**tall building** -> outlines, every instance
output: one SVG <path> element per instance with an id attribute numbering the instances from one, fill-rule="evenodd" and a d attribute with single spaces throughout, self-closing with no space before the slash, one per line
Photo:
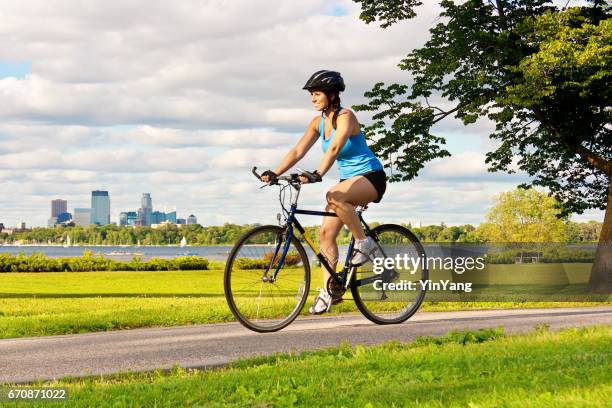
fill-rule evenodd
<path id="1" fill-rule="evenodd" d="M 176 209 L 175 211 L 169 212 L 165 214 L 166 220 L 170 222 L 170 223 L 177 224 L 177 220 Z"/>
<path id="2" fill-rule="evenodd" d="M 152 199 L 150 193 L 143 193 L 141 200 L 141 208 L 147 208 L 152 209 Z"/>
<path id="3" fill-rule="evenodd" d="M 127 212 L 121 212 L 119 215 L 119 225 L 122 226 L 127 226 Z"/>
<path id="4" fill-rule="evenodd" d="M 141 207 L 139 210 L 139 217 L 140 225 L 145 226 L 150 226 L 152 222 L 152 199 L 150 193 L 143 193 L 141 200 Z"/>
<path id="5" fill-rule="evenodd" d="M 120 225 L 123 226 L 135 226 L 138 219 L 138 213 L 133 211 L 128 211 L 130 212 L 121 212 L 120 215 Z"/>
<path id="6" fill-rule="evenodd" d="M 51 217 L 59 217 L 57 216 L 61 214 L 67 212 L 67 200 L 60 199 L 56 199 L 51 201 Z"/>
<path id="7" fill-rule="evenodd" d="M 74 211 L 74 215 L 73 220 L 76 225 L 80 226 L 85 227 L 89 226 L 92 222 L 91 217 L 92 219 L 92 209 L 90 208 L 75 208 Z"/>
<path id="8" fill-rule="evenodd" d="M 94 190 L 96 191 L 92 191 L 91 202 L 91 207 L 92 211 L 91 218 L 91 223 L 101 225 L 105 225 L 110 224 L 110 200 L 108 191 Z"/>
<path id="9" fill-rule="evenodd" d="M 187 225 L 196 224 L 197 224 L 197 219 L 195 215 L 192 214 L 188 216 L 187 221 Z"/>
<path id="10" fill-rule="evenodd" d="M 165 221 L 166 221 L 166 215 L 164 212 L 158 211 L 154 211 L 151 215 L 151 224 L 159 224 Z"/>

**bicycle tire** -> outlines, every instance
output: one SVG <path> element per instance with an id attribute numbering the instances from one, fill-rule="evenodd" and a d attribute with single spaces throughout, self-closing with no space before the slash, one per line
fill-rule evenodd
<path id="1" fill-rule="evenodd" d="M 274 332 L 286 327 L 300 314 L 308 297 L 310 285 L 310 267 L 306 251 L 297 238 L 292 236 L 288 254 L 293 254 L 293 263 L 297 259 L 296 268 L 289 268 L 289 258 L 285 259 L 275 281 L 265 281 L 265 277 L 274 272 L 280 261 L 281 255 L 286 239 L 285 228 L 273 225 L 256 227 L 241 237 L 230 253 L 224 273 L 224 291 L 229 308 L 238 321 L 251 330 L 258 332 Z M 275 244 L 272 248 L 264 243 L 268 243 L 273 236 Z M 253 310 L 249 299 L 253 299 L 257 309 Z M 267 300 L 269 306 L 261 308 Z M 279 244 L 279 252 L 273 253 Z M 286 285 L 282 289 L 278 283 Z M 267 253 L 270 259 L 266 261 Z M 295 301 L 291 300 L 292 295 Z"/>
<path id="2" fill-rule="evenodd" d="M 374 283 L 365 285 L 355 285 L 360 282 L 375 279 L 374 266 L 370 263 L 356 268 L 352 276 L 351 291 L 357 307 L 366 318 L 377 324 L 397 324 L 406 321 L 417 311 L 424 299 L 426 291 L 420 283 L 428 279 L 427 259 L 423 247 L 416 236 L 405 227 L 394 224 L 386 224 L 375 227 L 370 234 L 385 252 L 386 256 L 395 255 L 402 255 L 417 256 L 422 259 L 423 268 L 415 272 L 413 277 L 408 271 L 409 276 L 398 272 L 399 276 L 394 279 L 401 277 L 410 277 L 410 281 L 415 283 L 417 290 L 411 291 L 403 290 L 401 294 L 387 291 L 375 289 Z M 399 242 L 386 244 L 388 234 L 391 242 L 393 238 L 400 238 Z M 407 303 L 404 307 L 400 307 L 398 311 L 394 310 L 403 303 Z M 387 270 L 380 276 L 382 280 Z M 390 300 L 388 293 L 394 295 Z"/>

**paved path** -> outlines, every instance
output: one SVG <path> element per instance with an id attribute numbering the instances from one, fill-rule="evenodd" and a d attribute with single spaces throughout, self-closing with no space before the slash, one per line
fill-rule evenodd
<path id="1" fill-rule="evenodd" d="M 529 331 L 539 324 L 548 324 L 553 329 L 572 326 L 585 326 L 599 324 L 612 325 L 612 307 L 593 307 L 587 308 L 499 310 L 492 311 L 424 312 L 418 313 L 405 323 L 398 325 L 377 326 L 359 315 L 306 318 L 299 319 L 280 332 L 265 334 L 254 333 L 235 323 L 143 329 L 71 335 L 0 340 L 0 382 L 22 383 L 42 379 L 55 379 L 67 376 L 83 376 L 105 374 L 129 370 L 138 371 L 172 367 L 175 363 L 186 368 L 210 368 L 225 364 L 238 358 L 277 352 L 297 351 L 335 346 L 344 340 L 354 344 L 374 344 L 392 340 L 409 341 L 418 336 L 443 334 L 454 329 L 471 329 L 504 326 L 509 333 Z"/>

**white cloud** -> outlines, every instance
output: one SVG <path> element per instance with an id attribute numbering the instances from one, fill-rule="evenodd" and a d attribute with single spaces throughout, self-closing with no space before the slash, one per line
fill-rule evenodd
<path id="1" fill-rule="evenodd" d="M 236 146 L 247 147 L 283 146 L 294 143 L 297 139 L 294 135 L 269 128 L 228 129 L 206 130 L 201 130 L 166 128 L 161 128 L 144 125 L 128 131 L 111 132 L 110 137 L 116 141 L 128 139 L 131 143 L 148 145 L 171 146 L 205 146 L 232 147 Z"/>
<path id="2" fill-rule="evenodd" d="M 453 155 L 453 156 L 440 159 L 436 159 L 427 166 L 427 174 L 432 177 L 456 178 L 465 177 L 478 177 L 485 173 L 486 173 L 487 167 L 484 161 L 484 155 L 477 152 L 466 152 Z"/>

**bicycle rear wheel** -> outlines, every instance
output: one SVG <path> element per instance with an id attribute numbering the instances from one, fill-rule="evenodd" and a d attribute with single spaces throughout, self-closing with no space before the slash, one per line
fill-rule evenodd
<path id="1" fill-rule="evenodd" d="M 292 322 L 299 314 L 307 300 L 310 282 L 310 268 L 306 252 L 300 242 L 294 236 L 287 244 L 285 228 L 271 225 L 254 228 L 240 239 L 231 252 L 226 265 L 224 280 L 225 296 L 232 313 L 245 327 L 258 332 L 270 332 L 280 330 Z M 286 244 L 289 250 L 283 260 L 282 255 Z M 278 274 L 273 276 L 280 263 Z"/>
<path id="2" fill-rule="evenodd" d="M 383 260 L 363 265 L 356 268 L 352 278 L 351 289 L 356 305 L 365 317 L 378 324 L 394 324 L 403 322 L 409 318 L 417 311 L 423 300 L 426 292 L 421 283 L 428 279 L 427 261 L 424 249 L 416 237 L 407 229 L 399 225 L 385 224 L 372 229 L 372 235 L 384 255 Z M 392 258 L 393 267 L 384 267 L 384 259 Z M 417 261 L 418 265 L 414 267 Z"/>

